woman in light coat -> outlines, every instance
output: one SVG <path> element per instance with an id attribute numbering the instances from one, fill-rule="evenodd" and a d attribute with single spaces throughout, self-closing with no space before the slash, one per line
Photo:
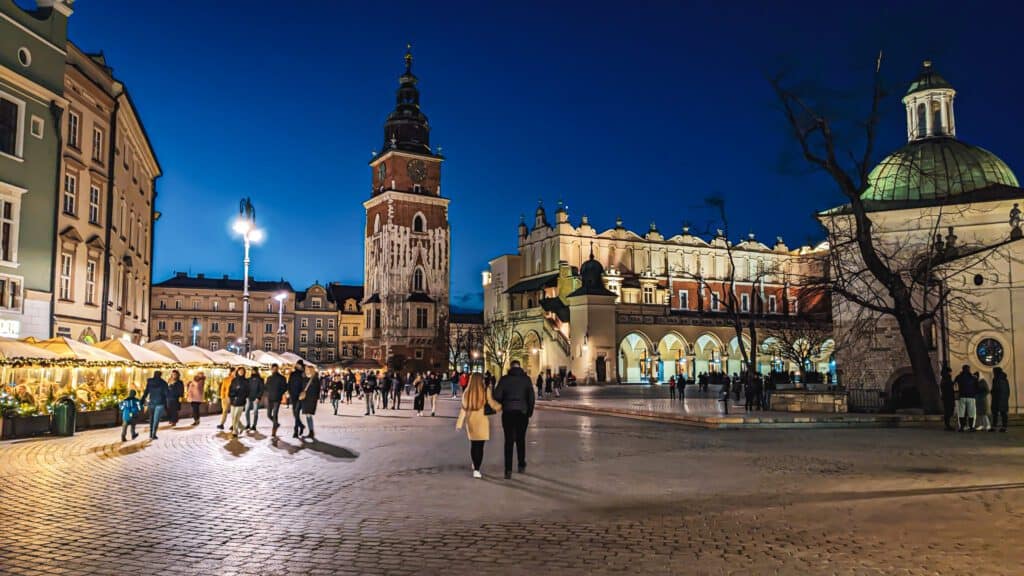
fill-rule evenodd
<path id="1" fill-rule="evenodd" d="M 186 395 L 187 400 L 191 405 L 193 424 L 197 426 L 200 422 L 199 409 L 201 404 L 204 400 L 205 378 L 205 374 L 200 371 L 188 384 Z"/>
<path id="2" fill-rule="evenodd" d="M 484 443 L 489 440 L 490 422 L 484 406 L 488 406 L 496 413 L 501 410 L 501 405 L 494 400 L 490 390 L 484 384 L 483 376 L 477 372 L 470 376 L 469 383 L 464 392 L 461 404 L 461 408 L 455 428 L 460 430 L 465 422 L 467 434 L 471 444 L 471 458 L 473 466 L 473 478 L 482 478 L 480 471 L 483 455 Z"/>

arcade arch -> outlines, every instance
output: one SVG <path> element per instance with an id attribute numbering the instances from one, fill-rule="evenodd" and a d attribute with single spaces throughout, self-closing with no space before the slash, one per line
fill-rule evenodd
<path id="1" fill-rule="evenodd" d="M 696 375 L 703 373 L 723 372 L 723 364 L 723 355 L 724 347 L 720 339 L 715 335 L 711 333 L 704 333 L 697 338 L 694 345 L 695 367 L 695 371 Z"/>
<path id="2" fill-rule="evenodd" d="M 619 356 L 618 373 L 622 382 L 642 382 L 649 378 L 651 371 L 651 358 L 653 347 L 647 336 L 640 332 L 629 332 L 619 343 Z"/>

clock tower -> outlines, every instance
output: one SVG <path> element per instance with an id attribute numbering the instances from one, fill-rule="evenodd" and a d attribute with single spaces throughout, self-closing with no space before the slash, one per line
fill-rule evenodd
<path id="1" fill-rule="evenodd" d="M 400 75 L 395 107 L 385 121 L 383 149 L 370 160 L 372 186 L 370 198 L 363 204 L 366 211 L 364 287 L 364 354 L 390 367 L 389 358 L 403 356 L 409 369 L 447 369 L 447 348 L 445 336 L 449 311 L 450 245 L 448 218 L 448 199 L 442 197 L 440 188 L 442 156 L 431 148 L 429 140 L 430 124 L 420 107 L 416 76 L 412 73 L 413 55 L 407 46 L 404 74 Z"/>

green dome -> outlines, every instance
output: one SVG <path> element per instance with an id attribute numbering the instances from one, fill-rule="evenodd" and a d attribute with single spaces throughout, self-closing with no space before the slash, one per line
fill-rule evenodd
<path id="1" fill-rule="evenodd" d="M 868 176 L 869 186 L 861 196 L 862 200 L 885 201 L 932 201 L 949 199 L 995 185 L 1019 187 L 1017 178 L 1005 163 L 991 152 L 949 137 L 937 137 L 914 141 L 882 160 Z"/>
<path id="2" fill-rule="evenodd" d="M 933 70 L 931 61 L 925 61 L 922 70 L 916 78 L 910 84 L 906 93 L 908 95 L 916 92 L 934 89 L 952 89 L 952 85 L 941 76 Z"/>

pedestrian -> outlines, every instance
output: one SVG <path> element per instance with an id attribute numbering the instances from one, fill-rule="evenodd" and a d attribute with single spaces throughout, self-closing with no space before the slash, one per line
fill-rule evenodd
<path id="1" fill-rule="evenodd" d="M 676 398 L 676 381 L 674 375 L 670 377 L 668 382 L 670 395 L 670 399 L 675 400 Z"/>
<path id="2" fill-rule="evenodd" d="M 431 405 L 431 416 L 436 416 L 436 407 L 437 399 L 441 391 L 441 383 L 440 376 L 431 372 L 427 379 L 428 387 L 427 393 L 429 397 Z"/>
<path id="3" fill-rule="evenodd" d="M 141 404 L 145 405 L 148 397 L 149 402 L 150 420 L 150 439 L 157 439 L 157 431 L 160 420 L 166 409 L 166 405 L 169 393 L 168 390 L 168 384 L 162 377 L 162 372 L 158 370 L 153 372 L 153 377 L 148 378 L 146 388 L 141 399 Z"/>
<path id="4" fill-rule="evenodd" d="M 190 405 L 192 414 L 193 425 L 198 425 L 200 422 L 200 404 L 204 401 L 205 383 L 205 374 L 200 372 L 192 378 L 188 385 L 186 398 Z"/>
<path id="5" fill-rule="evenodd" d="M 288 377 L 288 392 L 289 402 L 294 418 L 294 425 L 293 438 L 299 438 L 304 431 L 305 427 L 301 420 L 301 409 L 299 397 L 306 385 L 306 380 L 304 374 L 305 367 L 303 361 L 299 360 L 295 365 Z"/>
<path id="6" fill-rule="evenodd" d="M 993 379 L 991 391 L 991 399 L 993 418 L 992 432 L 999 426 L 999 431 L 1005 433 L 1008 425 L 1008 420 L 1010 389 L 1007 375 L 1002 368 L 996 367 L 993 371 Z M 1000 417 L 1002 422 L 1000 427 Z"/>
<path id="7" fill-rule="evenodd" d="M 184 385 L 182 381 L 178 370 L 172 370 L 168 382 L 167 413 L 169 421 L 172 427 L 176 425 L 179 419 L 182 398 L 185 392 Z"/>
<path id="8" fill-rule="evenodd" d="M 554 377 L 551 372 L 548 372 L 545 381 L 545 394 L 549 399 L 552 396 L 553 390 Z"/>
<path id="9" fill-rule="evenodd" d="M 375 414 L 375 405 L 374 400 L 376 389 L 378 385 L 375 373 L 371 373 L 363 378 L 361 388 L 365 403 L 366 406 L 364 416 Z"/>
<path id="10" fill-rule="evenodd" d="M 414 402 L 414 409 L 417 413 L 417 416 L 422 416 L 425 404 L 425 399 L 426 387 L 424 379 L 421 374 L 417 374 L 414 381 L 413 385 L 415 393 Z"/>
<path id="11" fill-rule="evenodd" d="M 480 471 L 485 443 L 489 438 L 490 423 L 488 416 L 501 410 L 501 404 L 495 401 L 491 391 L 486 388 L 482 374 L 476 373 L 470 377 L 462 398 L 461 407 L 456 424 L 456 429 L 461 429 L 465 422 L 468 435 L 471 445 L 471 460 L 473 467 L 473 478 L 483 478 Z M 529 379 L 526 384 L 529 388 Z"/>
<path id="12" fill-rule="evenodd" d="M 265 392 L 267 400 L 267 416 L 272 423 L 272 437 L 276 437 L 276 434 L 279 427 L 279 410 L 284 395 L 287 390 L 287 381 L 280 372 L 280 367 L 276 364 L 271 365 L 271 374 L 267 379 L 265 385 Z"/>
<path id="13" fill-rule="evenodd" d="M 451 395 L 451 399 L 456 399 L 458 396 L 459 385 L 458 387 L 459 379 L 459 375 L 458 371 L 453 371 L 449 380 Z"/>
<path id="14" fill-rule="evenodd" d="M 951 423 L 955 413 L 956 400 L 951 369 L 948 364 L 944 364 L 941 370 L 940 383 L 940 391 L 943 404 L 944 426 L 946 431 L 951 431 L 955 430 Z"/>
<path id="15" fill-rule="evenodd" d="M 470 375 L 466 372 L 462 372 L 459 374 L 458 381 L 459 388 L 463 393 L 468 386 L 469 380 Z M 487 384 L 486 379 L 484 381 L 485 387 Z"/>
<path id="16" fill-rule="evenodd" d="M 964 364 L 961 372 L 954 381 L 958 395 L 957 411 L 958 419 L 958 430 L 961 432 L 974 431 L 974 421 L 976 417 L 976 406 L 975 399 L 977 383 L 974 376 L 970 371 L 970 367 Z"/>
<path id="17" fill-rule="evenodd" d="M 315 441 L 314 423 L 313 418 L 315 414 L 317 405 L 317 400 L 321 391 L 321 386 L 319 378 L 315 369 L 311 366 L 306 367 L 306 383 L 304 391 L 299 396 L 299 402 L 301 405 L 302 414 L 305 415 L 308 433 L 305 438 Z"/>
<path id="18" fill-rule="evenodd" d="M 989 404 L 990 387 L 986 380 L 982 378 L 979 372 L 975 372 L 974 375 L 977 383 L 976 396 L 977 425 L 975 430 L 993 430 L 990 413 Z"/>
<path id="19" fill-rule="evenodd" d="M 344 387 L 346 403 L 351 405 L 355 382 L 355 378 L 354 374 L 350 371 L 346 376 L 344 380 Z"/>
<path id="20" fill-rule="evenodd" d="M 544 379 L 542 373 L 538 373 L 535 386 L 536 386 L 536 399 L 543 399 L 543 391 Z"/>
<path id="21" fill-rule="evenodd" d="M 334 415 L 338 415 L 339 404 L 342 398 L 341 389 L 341 383 L 336 380 L 332 380 L 329 385 L 330 389 L 330 398 L 333 409 Z"/>
<path id="22" fill-rule="evenodd" d="M 388 408 L 389 398 L 392 386 L 392 382 L 389 374 L 385 373 L 381 377 L 379 381 L 380 392 L 382 400 L 381 407 L 386 410 Z"/>
<path id="23" fill-rule="evenodd" d="M 247 399 L 245 411 L 246 430 L 255 432 L 257 428 L 258 418 L 262 398 L 265 391 L 265 384 L 257 368 L 252 368 L 250 372 L 247 385 Z M 250 421 L 250 411 L 253 415 Z"/>
<path id="24" fill-rule="evenodd" d="M 249 392 L 249 380 L 246 376 L 244 367 L 237 367 L 229 389 L 228 395 L 231 403 L 231 424 L 232 436 L 236 438 L 242 432 L 241 420 L 242 414 L 248 400 Z"/>
<path id="25" fill-rule="evenodd" d="M 728 378 L 724 378 L 723 381 L 722 388 L 720 392 L 720 398 L 723 404 L 723 410 L 725 415 L 729 415 L 730 386 L 730 381 Z"/>
<path id="26" fill-rule="evenodd" d="M 502 407 L 502 424 L 504 435 L 504 477 L 509 480 L 512 475 L 512 461 L 513 447 L 517 448 L 518 472 L 523 473 L 526 468 L 526 431 L 535 406 L 534 390 L 528 377 L 522 369 L 519 360 L 513 360 L 508 373 L 501 378 L 494 390 L 493 397 Z"/>
<path id="27" fill-rule="evenodd" d="M 400 374 L 396 372 L 392 374 L 391 378 L 392 382 L 392 409 L 396 410 L 400 409 L 401 400 L 403 385 Z"/>
<path id="28" fill-rule="evenodd" d="M 121 442 L 127 441 L 126 435 L 130 425 L 131 430 L 131 436 L 133 440 L 138 436 L 136 429 L 136 418 L 142 410 L 142 404 L 136 396 L 136 391 L 132 388 L 125 399 L 121 401 L 120 406 L 122 423 Z"/>
<path id="29" fill-rule="evenodd" d="M 221 417 L 216 429 L 223 430 L 226 421 L 229 416 L 231 404 L 230 403 L 229 393 L 231 382 L 233 381 L 234 373 L 232 372 L 225 377 L 222 381 L 218 392 L 221 406 Z"/>

